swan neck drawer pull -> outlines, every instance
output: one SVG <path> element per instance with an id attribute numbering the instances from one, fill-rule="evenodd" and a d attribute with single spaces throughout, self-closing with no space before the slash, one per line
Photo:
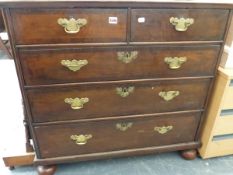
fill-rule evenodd
<path id="1" fill-rule="evenodd" d="M 57 23 L 63 27 L 64 27 L 65 32 L 69 34 L 74 34 L 79 32 L 81 28 L 82 27 L 86 25 L 87 24 L 87 20 L 83 18 L 84 19 L 78 18 L 80 19 L 69 18 L 71 19 L 63 18 L 59 18 L 57 21 Z"/>
<path id="2" fill-rule="evenodd" d="M 78 110 L 83 108 L 85 103 L 89 102 L 89 98 L 85 97 L 86 98 L 73 98 L 75 99 L 69 98 L 65 98 L 64 102 L 71 105 L 71 108 L 75 110 Z"/>
<path id="3" fill-rule="evenodd" d="M 74 142 L 78 145 L 85 145 L 86 144 L 88 140 L 92 138 L 92 135 L 90 134 L 85 135 L 81 134 L 82 135 L 71 135 L 70 138 L 71 140 L 76 141 Z"/>
<path id="4" fill-rule="evenodd" d="M 184 32 L 182 31 L 187 31 L 188 27 L 193 24 L 194 24 L 194 19 L 192 18 L 185 18 L 171 17 L 170 19 L 170 23 L 175 26 L 175 30 L 177 31 Z"/>
<path id="5" fill-rule="evenodd" d="M 165 134 L 173 129 L 173 126 L 164 126 L 160 127 L 154 127 L 154 131 L 158 132 L 160 134 Z"/>
<path id="6" fill-rule="evenodd" d="M 177 69 L 181 68 L 181 65 L 187 61 L 187 57 L 165 57 L 164 60 L 165 63 L 168 64 L 170 69 Z"/>
<path id="7" fill-rule="evenodd" d="M 74 72 L 78 71 L 79 70 L 84 66 L 88 64 L 88 61 L 86 60 L 78 60 L 74 59 L 72 60 L 61 60 L 61 65 L 66 67 L 70 70 Z"/>
<path id="8" fill-rule="evenodd" d="M 161 91 L 160 93 L 159 91 L 159 96 L 163 98 L 165 101 L 169 101 L 173 99 L 179 95 L 180 95 L 180 92 L 178 91 Z"/>

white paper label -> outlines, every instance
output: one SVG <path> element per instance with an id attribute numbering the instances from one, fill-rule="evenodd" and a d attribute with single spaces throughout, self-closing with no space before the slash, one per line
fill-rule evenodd
<path id="1" fill-rule="evenodd" d="M 144 23 L 145 21 L 145 17 L 139 17 L 138 19 L 138 23 Z"/>
<path id="2" fill-rule="evenodd" d="M 118 22 L 118 18 L 116 17 L 109 17 L 109 24 L 117 24 Z"/>

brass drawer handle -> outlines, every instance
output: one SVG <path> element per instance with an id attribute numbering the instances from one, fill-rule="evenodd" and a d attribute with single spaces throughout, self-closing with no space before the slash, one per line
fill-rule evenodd
<path id="1" fill-rule="evenodd" d="M 124 62 L 122 63 L 126 63 L 126 64 L 131 62 L 136 59 L 138 55 L 138 51 L 132 51 L 130 52 L 117 52 L 118 60 Z"/>
<path id="2" fill-rule="evenodd" d="M 129 86 L 131 87 L 117 87 L 116 90 L 117 94 L 121 96 L 122 97 L 126 97 L 130 95 L 130 94 L 134 92 L 135 87 L 133 86 Z"/>
<path id="3" fill-rule="evenodd" d="M 68 19 L 64 18 L 59 18 L 57 21 L 57 23 L 63 27 L 64 27 L 65 32 L 69 34 L 74 34 L 79 32 L 81 27 L 85 26 L 87 24 L 87 20 L 85 19 L 80 19 L 82 18 L 75 20 L 77 19 L 72 18 Z"/>
<path id="4" fill-rule="evenodd" d="M 73 98 L 75 99 L 69 98 L 65 98 L 64 102 L 68 104 L 70 104 L 72 109 L 77 110 L 83 108 L 85 103 L 89 102 L 89 98 Z"/>
<path id="5" fill-rule="evenodd" d="M 194 19 L 192 18 L 185 18 L 171 17 L 170 19 L 170 23 L 175 26 L 176 31 L 180 31 L 183 32 L 181 31 L 186 31 L 190 25 L 194 24 Z"/>
<path id="6" fill-rule="evenodd" d="M 159 91 L 159 96 L 163 98 L 165 101 L 169 101 L 173 99 L 179 95 L 180 95 L 180 92 L 178 91 L 161 91 L 160 93 Z"/>
<path id="7" fill-rule="evenodd" d="M 121 123 L 117 123 L 116 125 L 116 129 L 120 130 L 121 131 L 125 131 L 132 127 L 133 125 L 133 123 L 132 122 L 128 122 L 128 123 L 123 122 Z"/>
<path id="8" fill-rule="evenodd" d="M 79 145 L 83 145 L 87 143 L 88 140 L 92 138 L 92 135 L 90 134 L 85 135 L 81 134 L 82 135 L 72 135 L 71 134 L 70 139 L 75 141 L 75 143 Z"/>
<path id="9" fill-rule="evenodd" d="M 160 134 L 165 134 L 173 129 L 173 126 L 164 126 L 160 127 L 154 127 L 154 131 L 156 131 Z"/>
<path id="10" fill-rule="evenodd" d="M 165 57 L 164 60 L 164 62 L 168 64 L 170 69 L 179 69 L 183 63 L 184 63 L 188 60 L 187 59 L 186 57 Z"/>
<path id="11" fill-rule="evenodd" d="M 61 65 L 62 65 L 68 68 L 69 70 L 74 71 L 74 72 L 79 70 L 84 66 L 88 64 L 88 61 L 86 60 L 78 60 L 75 59 L 71 60 L 61 60 Z"/>

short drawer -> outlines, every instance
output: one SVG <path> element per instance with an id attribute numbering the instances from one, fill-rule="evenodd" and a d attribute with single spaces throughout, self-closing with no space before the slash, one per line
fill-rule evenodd
<path id="1" fill-rule="evenodd" d="M 75 8 L 71 9 L 23 9 L 17 10 L 15 9 L 11 10 L 11 14 L 13 22 L 16 44 L 47 44 L 70 43 L 89 43 L 112 42 L 125 42 L 126 38 L 126 28 L 127 10 L 123 9 L 84 9 Z"/>
<path id="2" fill-rule="evenodd" d="M 132 20 L 131 25 L 131 41 L 136 42 L 158 42 L 181 41 L 222 41 L 223 39 L 229 12 L 228 10 L 222 10 L 214 9 L 216 10 L 204 9 L 133 9 L 131 16 Z"/>
<path id="3" fill-rule="evenodd" d="M 189 80 L 159 81 L 134 82 L 134 83 L 95 84 L 71 86 L 67 87 L 58 87 L 34 89 L 27 90 L 27 94 L 31 107 L 32 116 L 34 122 L 42 122 L 68 120 L 74 120 L 92 118 L 97 118 L 119 116 L 143 114 L 147 113 L 170 112 L 174 111 L 195 110 L 202 109 L 208 89 L 210 81 L 209 79 L 200 79 L 196 80 Z"/>
<path id="4" fill-rule="evenodd" d="M 195 134 L 197 129 L 200 113 L 187 113 L 183 114 L 167 115 L 133 118 L 129 118 L 113 120 L 99 121 L 85 122 L 66 124 L 60 124 L 34 127 L 37 140 L 39 144 L 40 154 L 40 158 L 47 158 L 63 156 L 70 156 L 82 154 L 98 153 L 103 152 L 123 150 L 127 149 L 140 148 L 173 144 L 190 142 L 194 141 Z"/>
<path id="5" fill-rule="evenodd" d="M 198 47 L 138 47 L 130 48 L 132 47 L 124 48 L 104 48 L 92 50 L 90 49 L 74 49 L 52 50 L 42 50 L 38 51 L 34 50 L 21 50 L 19 55 L 26 85 L 56 84 L 61 83 L 65 83 L 99 81 L 119 80 L 136 79 L 161 78 L 178 77 L 205 76 L 210 76 L 214 74 L 218 54 L 219 50 L 219 46 Z"/>

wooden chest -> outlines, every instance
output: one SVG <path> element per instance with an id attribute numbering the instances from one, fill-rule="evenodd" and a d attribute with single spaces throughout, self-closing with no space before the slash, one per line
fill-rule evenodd
<path id="1" fill-rule="evenodd" d="M 195 149 L 201 145 L 199 138 L 200 132 L 213 83 L 229 25 L 229 20 L 232 15 L 232 4 L 196 2 L 188 3 L 176 2 L 142 1 L 135 2 L 127 1 L 106 1 L 102 2 L 76 1 L 57 1 L 53 2 L 24 0 L 1 2 L 12 45 L 17 71 L 26 108 L 27 116 L 37 157 L 35 161 L 35 165 L 48 165 L 60 163 L 124 156 L 137 155 L 167 151 L 183 150 L 183 156 L 190 159 L 195 157 Z"/>

